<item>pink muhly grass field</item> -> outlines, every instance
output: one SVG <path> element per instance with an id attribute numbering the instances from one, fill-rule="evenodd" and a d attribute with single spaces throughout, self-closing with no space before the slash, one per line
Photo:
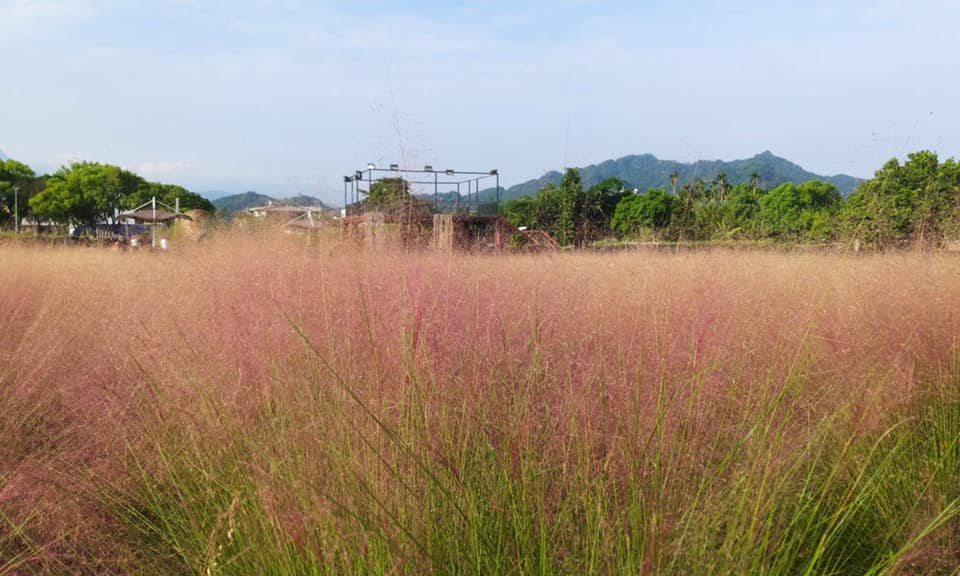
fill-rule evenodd
<path id="1" fill-rule="evenodd" d="M 960 480 L 957 339 L 960 329 L 960 259 L 924 254 L 856 256 L 721 251 L 485 257 L 396 252 L 370 253 L 283 239 L 231 239 L 160 255 L 120 253 L 84 248 L 0 248 L 0 573 L 389 573 L 799 573 L 932 573 L 960 562 L 957 490 Z"/>

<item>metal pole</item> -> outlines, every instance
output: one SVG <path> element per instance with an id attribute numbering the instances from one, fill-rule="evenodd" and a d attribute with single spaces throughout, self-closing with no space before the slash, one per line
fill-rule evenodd
<path id="1" fill-rule="evenodd" d="M 16 234 L 19 234 L 19 225 L 20 221 L 18 207 L 18 194 L 19 190 L 18 186 L 13 186 L 13 189 L 15 197 L 15 230 Z"/>
<path id="2" fill-rule="evenodd" d="M 499 174 L 497 170 L 496 179 L 496 197 L 497 209 L 497 213 L 499 216 L 500 206 L 500 195 Z"/>
<path id="3" fill-rule="evenodd" d="M 152 248 L 156 248 L 156 240 L 155 236 L 156 226 L 156 197 L 154 196 L 151 201 L 152 209 L 152 223 L 151 230 L 152 244 Z"/>
<path id="4" fill-rule="evenodd" d="M 435 212 L 439 212 L 438 205 L 438 179 L 437 174 L 438 173 L 434 172 L 434 177 L 435 199 Z"/>

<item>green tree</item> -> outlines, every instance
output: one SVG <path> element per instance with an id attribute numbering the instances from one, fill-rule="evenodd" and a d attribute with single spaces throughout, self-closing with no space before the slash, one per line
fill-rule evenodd
<path id="1" fill-rule="evenodd" d="M 618 178 L 608 178 L 590 187 L 583 195 L 583 204 L 581 212 L 581 222 L 579 235 L 582 242 L 587 242 L 607 236 L 611 231 L 611 221 L 617 207 L 621 200 L 629 195 L 625 190 L 625 183 Z"/>
<path id="2" fill-rule="evenodd" d="M 149 201 L 153 197 L 170 206 L 174 206 L 178 199 L 182 210 L 197 208 L 214 211 L 214 206 L 206 199 L 179 186 L 148 182 L 136 174 L 112 165 L 87 162 L 81 162 L 62 168 L 46 179 L 45 188 L 28 201 L 37 218 L 49 220 L 62 224 L 77 224 L 91 226 L 108 221 L 116 212 L 135 208 Z"/>
<path id="3" fill-rule="evenodd" d="M 739 184 L 730 189 L 727 199 L 719 209 L 719 221 L 718 232 L 727 238 L 755 238 L 759 231 L 759 223 L 760 201 L 765 191 L 759 189 L 754 182 L 750 184 Z"/>
<path id="4" fill-rule="evenodd" d="M 44 190 L 30 200 L 30 205 L 36 216 L 63 224 L 81 224 L 91 226 L 113 216 L 115 211 L 127 207 L 125 199 L 133 195 L 142 187 L 146 187 L 146 182 L 137 175 L 114 166 L 88 162 L 81 162 L 60 169 L 48 179 Z"/>
<path id="5" fill-rule="evenodd" d="M 15 226 L 15 213 L 19 212 L 21 218 L 29 215 L 29 200 L 39 189 L 42 185 L 42 180 L 38 179 L 32 169 L 27 165 L 12 159 L 0 160 L 0 226 Z"/>
<path id="6" fill-rule="evenodd" d="M 655 232 L 664 228 L 670 223 L 674 205 L 677 199 L 662 189 L 651 189 L 642 195 L 630 194 L 622 199 L 617 206 L 613 217 L 611 226 L 621 238 L 632 237 L 645 230 Z"/>
<path id="7" fill-rule="evenodd" d="M 579 225 L 581 221 L 584 192 L 580 178 L 579 170 L 571 168 L 566 171 L 561 181 L 559 191 L 560 195 L 559 212 L 555 226 L 554 238 L 563 246 L 575 244 L 579 244 L 581 240 L 578 236 Z"/>
<path id="8" fill-rule="evenodd" d="M 691 182 L 687 182 L 680 187 L 672 213 L 670 225 L 670 236 L 679 241 L 704 239 L 708 235 L 703 228 L 703 206 L 707 201 L 706 184 L 699 178 Z"/>
<path id="9" fill-rule="evenodd" d="M 842 197 L 834 185 L 816 180 L 811 180 L 798 186 L 792 183 L 785 183 L 765 194 L 760 201 L 760 217 L 762 228 L 766 235 L 786 239 L 801 239 L 826 240 L 835 235 L 837 209 L 841 206 Z"/>
<path id="10" fill-rule="evenodd" d="M 849 199 L 843 217 L 846 233 L 853 237 L 878 246 L 888 246 L 910 241 L 921 243 L 935 243 L 948 236 L 956 236 L 960 222 L 960 167 L 954 159 L 941 163 L 935 153 L 926 150 L 910 154 L 903 165 L 896 159 L 892 159 L 876 172 L 874 178 L 862 184 Z"/>
<path id="11" fill-rule="evenodd" d="M 502 214 L 513 226 L 532 228 L 536 227 L 536 215 L 537 199 L 527 196 L 508 201 L 502 209 Z"/>
<path id="12" fill-rule="evenodd" d="M 411 197 L 409 183 L 402 178 L 385 178 L 371 184 L 367 195 L 366 202 L 369 208 L 378 210 L 389 211 L 401 208 Z"/>
<path id="13" fill-rule="evenodd" d="M 552 183 L 547 185 L 542 189 L 538 193 L 534 207 L 534 223 L 536 228 L 543 230 L 555 237 L 557 233 L 557 226 L 563 206 L 563 201 L 561 189 Z"/>
<path id="14" fill-rule="evenodd" d="M 711 191 L 711 196 L 714 201 L 720 204 L 724 203 L 726 201 L 729 188 L 727 184 L 727 174 L 721 170 L 717 175 L 710 187 Z"/>
<path id="15" fill-rule="evenodd" d="M 212 213 L 216 211 L 215 206 L 208 200 L 199 194 L 188 190 L 178 185 L 148 182 L 123 198 L 123 208 L 131 209 L 150 201 L 153 197 L 169 206 L 175 206 L 179 199 L 179 206 L 182 211 L 197 209 L 205 210 Z"/>
<path id="16" fill-rule="evenodd" d="M 605 179 L 584 192 L 577 169 L 569 169 L 558 186 L 551 183 L 540 190 L 535 198 L 525 197 L 509 201 L 502 210 L 504 217 L 515 225 L 544 230 L 553 236 L 563 245 L 580 244 L 610 234 L 610 222 L 617 205 L 625 195 L 623 182 L 616 178 Z"/>

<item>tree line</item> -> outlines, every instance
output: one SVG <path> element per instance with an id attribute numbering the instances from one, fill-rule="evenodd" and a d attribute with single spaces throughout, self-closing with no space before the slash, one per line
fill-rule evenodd
<path id="1" fill-rule="evenodd" d="M 671 189 L 652 188 L 640 193 L 628 191 L 625 182 L 613 177 L 585 189 L 577 169 L 568 169 L 558 185 L 549 184 L 532 197 L 528 196 L 508 202 L 501 212 L 514 225 L 547 231 L 563 246 L 580 245 L 611 237 L 627 240 L 686 242 L 729 240 L 800 242 L 807 243 L 858 242 L 879 247 L 893 247 L 906 244 L 933 245 L 960 238 L 960 165 L 952 158 L 942 162 L 934 152 L 922 151 L 910 154 L 905 163 L 893 158 L 845 199 L 834 185 L 817 180 L 785 184 L 766 190 L 755 173 L 747 183 L 731 185 L 722 171 L 710 181 L 680 182 L 676 174 L 671 175 Z"/>
<path id="2" fill-rule="evenodd" d="M 133 209 L 155 198 L 171 206 L 178 200 L 181 210 L 200 209 L 215 212 L 215 206 L 200 195 L 176 185 L 151 182 L 134 173 L 112 165 L 92 162 L 79 162 L 62 167 L 51 175 L 38 175 L 26 164 L 10 159 L 0 162 L 0 228 L 13 228 L 16 213 L 34 223 L 46 222 L 61 226 L 94 226 L 107 221 L 115 212 Z"/>

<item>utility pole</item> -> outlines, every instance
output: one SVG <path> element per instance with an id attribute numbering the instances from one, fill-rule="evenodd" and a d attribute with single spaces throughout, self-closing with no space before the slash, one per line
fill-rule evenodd
<path id="1" fill-rule="evenodd" d="M 18 236 L 19 234 L 19 226 L 20 222 L 18 206 L 18 194 L 19 190 L 18 186 L 14 185 L 13 188 L 15 199 L 15 231 Z"/>
<path id="2" fill-rule="evenodd" d="M 152 248 L 156 248 L 156 198 L 155 196 L 151 198 L 152 214 L 152 223 L 151 230 L 152 244 Z"/>

